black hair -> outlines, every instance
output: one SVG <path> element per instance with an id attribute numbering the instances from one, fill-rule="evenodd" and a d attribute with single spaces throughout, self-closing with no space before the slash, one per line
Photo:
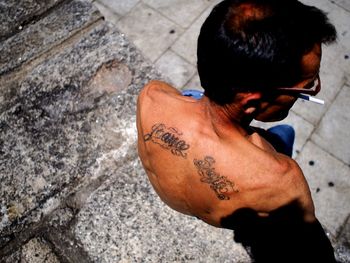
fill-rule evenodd
<path id="1" fill-rule="evenodd" d="M 336 29 L 329 21 L 325 13 L 318 8 L 305 5 L 296 0 L 224 0 L 214 8 L 202 26 L 198 40 L 198 47 L 197 51 L 199 76 L 206 95 L 212 100 L 221 105 L 232 102 L 237 91 L 246 91 L 271 89 L 276 87 L 292 85 L 301 80 L 301 62 L 302 56 L 311 51 L 315 44 L 330 43 L 336 40 Z"/>

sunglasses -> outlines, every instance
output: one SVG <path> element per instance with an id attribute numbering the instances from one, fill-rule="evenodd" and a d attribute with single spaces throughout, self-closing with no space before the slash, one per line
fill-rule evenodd
<path id="1" fill-rule="evenodd" d="M 274 91 L 282 92 L 288 94 L 297 94 L 295 95 L 302 94 L 307 94 L 313 96 L 317 95 L 319 92 L 321 88 L 321 83 L 319 75 L 317 75 L 315 79 L 306 85 L 302 88 L 292 87 L 293 88 L 285 87 L 275 88 Z"/>

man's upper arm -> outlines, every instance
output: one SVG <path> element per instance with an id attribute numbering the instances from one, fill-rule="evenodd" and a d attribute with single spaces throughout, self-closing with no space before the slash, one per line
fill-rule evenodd
<path id="1" fill-rule="evenodd" d="M 300 209 L 302 213 L 303 218 L 305 222 L 313 222 L 316 220 L 314 210 L 314 206 L 310 191 L 309 186 L 300 167 L 296 161 L 284 155 L 283 156 L 284 161 L 288 162 L 288 166 L 290 167 L 287 172 L 283 175 L 283 179 L 281 180 L 280 184 L 284 184 L 286 185 L 281 185 L 282 189 L 282 194 L 287 195 L 290 199 L 289 203 L 296 203 Z"/>

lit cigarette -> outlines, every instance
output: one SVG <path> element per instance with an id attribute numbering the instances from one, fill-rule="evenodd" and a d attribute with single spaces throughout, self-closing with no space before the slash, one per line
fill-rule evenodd
<path id="1" fill-rule="evenodd" d="M 324 105 L 325 104 L 324 100 L 318 99 L 314 97 L 307 95 L 303 94 L 299 94 L 299 96 L 298 97 L 304 100 L 310 101 L 315 103 Z"/>

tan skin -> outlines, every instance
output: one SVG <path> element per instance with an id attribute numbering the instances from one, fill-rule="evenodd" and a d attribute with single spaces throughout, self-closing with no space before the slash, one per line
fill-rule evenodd
<path id="1" fill-rule="evenodd" d="M 182 96 L 178 90 L 163 82 L 151 81 L 141 92 L 138 99 L 137 112 L 138 144 L 139 155 L 151 183 L 162 200 L 172 208 L 182 213 L 198 217 L 209 224 L 221 227 L 220 220 L 241 208 L 251 208 L 262 217 L 267 217 L 270 212 L 296 201 L 302 211 L 305 222 L 316 221 L 314 207 L 309 188 L 302 171 L 294 160 L 275 151 L 272 145 L 248 126 L 253 119 L 264 121 L 274 121 L 284 118 L 297 99 L 289 95 L 281 95 L 270 99 L 260 92 L 240 93 L 230 105 L 220 106 L 211 101 L 205 96 L 199 100 Z M 321 56 L 321 46 L 316 44 L 312 51 L 304 56 L 301 62 L 304 78 L 295 86 L 302 87 L 309 83 L 319 71 Z M 168 139 L 171 134 L 178 140 L 172 146 Z M 216 176 L 216 180 L 210 182 L 207 171 Z"/>

